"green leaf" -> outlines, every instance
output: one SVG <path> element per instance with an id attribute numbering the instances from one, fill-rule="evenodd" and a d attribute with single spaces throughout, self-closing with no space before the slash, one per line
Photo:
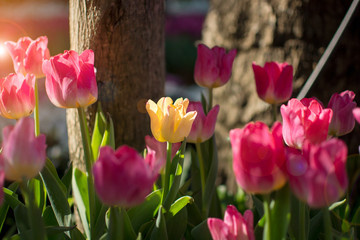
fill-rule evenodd
<path id="1" fill-rule="evenodd" d="M 172 240 L 177 240 L 183 239 L 187 226 L 187 220 L 188 216 L 186 207 L 179 210 L 176 215 L 166 215 L 166 224 L 167 228 L 168 238 Z"/>
<path id="2" fill-rule="evenodd" d="M 192 235 L 193 239 L 200 240 L 210 240 L 212 239 L 207 223 L 207 219 L 206 219 L 198 225 L 193 228 L 191 232 L 191 237 Z"/>
<path id="3" fill-rule="evenodd" d="M 108 121 L 106 121 L 106 126 L 100 146 L 107 146 L 105 145 L 111 146 L 114 150 L 115 148 L 115 140 L 114 127 L 113 122 L 110 116 L 109 117 Z"/>
<path id="4" fill-rule="evenodd" d="M 347 202 L 346 198 L 342 200 L 334 203 L 329 207 L 329 211 L 333 211 L 334 209 L 340 206 L 341 206 Z"/>
<path id="5" fill-rule="evenodd" d="M 90 212 L 89 203 L 88 192 L 88 188 L 87 177 L 85 173 L 80 170 L 74 167 L 73 172 L 73 179 L 72 183 L 73 195 L 76 200 L 77 205 L 81 221 L 85 231 L 86 236 L 90 239 L 90 230 L 89 226 Z"/>
<path id="6" fill-rule="evenodd" d="M 80 232 L 78 228 L 74 228 L 74 229 L 70 231 L 71 240 L 86 240 L 85 236 Z"/>
<path id="7" fill-rule="evenodd" d="M 158 214 L 155 225 L 152 232 L 150 240 L 167 240 L 168 238 L 166 225 L 165 218 L 162 212 L 162 206 L 160 206 L 158 212 Z"/>
<path id="8" fill-rule="evenodd" d="M 8 211 L 9 207 L 9 204 L 5 202 L 0 206 L 0 232 L 1 232 L 3 225 L 7 216 Z"/>
<path id="9" fill-rule="evenodd" d="M 99 101 L 97 108 L 97 111 L 95 116 L 95 120 L 91 142 L 91 146 L 94 158 L 95 159 L 97 159 L 99 148 L 103 139 L 103 135 L 106 127 L 106 119 L 102 111 L 101 104 Z"/>
<path id="10" fill-rule="evenodd" d="M 18 200 L 18 198 L 17 194 L 10 190 L 11 189 L 3 188 L 4 194 L 4 198 L 6 203 L 13 209 L 14 209 L 19 205 L 25 206 L 24 205 L 24 204 Z"/>
<path id="11" fill-rule="evenodd" d="M 95 231 L 95 239 L 99 239 L 103 234 L 105 229 L 105 216 L 108 209 L 109 208 L 105 205 L 102 205 L 99 213 L 95 222 L 95 227 L 94 225 Z"/>
<path id="12" fill-rule="evenodd" d="M 183 196 L 175 201 L 171 206 L 169 212 L 172 215 L 170 216 L 174 216 L 188 204 L 191 203 L 193 203 L 194 199 L 192 197 L 188 196 Z"/>
<path id="13" fill-rule="evenodd" d="M 272 224 L 271 228 L 271 233 L 273 237 L 272 239 L 279 239 L 277 240 L 283 239 L 285 240 L 288 228 L 288 226 L 290 222 L 290 189 L 288 185 L 286 184 L 285 186 L 276 192 L 275 198 L 275 202 L 274 206 L 271 211 L 271 218 Z"/>
<path id="14" fill-rule="evenodd" d="M 45 210 L 46 204 L 46 199 L 47 195 L 45 187 L 41 179 L 36 178 L 32 178 L 29 182 L 29 186 L 32 190 L 34 193 L 35 198 L 35 202 L 38 207 L 42 212 Z"/>
<path id="15" fill-rule="evenodd" d="M 109 228 L 107 238 L 109 240 L 117 239 L 118 240 L 132 240 L 136 239 L 136 235 L 131 225 L 131 223 L 127 214 L 125 210 L 124 209 L 120 209 L 116 207 L 111 207 L 110 209 L 110 213 Z"/>
<path id="16" fill-rule="evenodd" d="M 318 237 L 320 233 L 323 229 L 323 213 L 322 211 L 318 211 L 318 212 L 315 216 L 311 218 L 310 222 L 309 237 L 308 239 L 310 240 L 314 240 L 318 239 Z"/>
<path id="17" fill-rule="evenodd" d="M 132 223 L 135 232 L 138 232 L 140 228 L 144 223 L 149 221 L 153 219 L 155 216 L 160 205 L 161 197 L 161 190 L 156 190 L 147 196 L 145 201 L 142 204 L 132 208 L 128 210 L 128 215 Z"/>
<path id="18" fill-rule="evenodd" d="M 72 166 L 74 165 L 70 164 L 69 165 L 66 170 L 62 178 L 61 179 L 62 182 L 67 190 L 67 195 L 69 196 L 70 194 L 72 182 L 73 167 Z"/>
<path id="19" fill-rule="evenodd" d="M 71 221 L 71 211 L 67 199 L 67 192 L 66 188 L 58 176 L 55 168 L 48 158 L 44 167 L 40 174 L 41 177 L 45 185 L 52 208 L 58 222 L 59 226 L 69 226 Z"/>

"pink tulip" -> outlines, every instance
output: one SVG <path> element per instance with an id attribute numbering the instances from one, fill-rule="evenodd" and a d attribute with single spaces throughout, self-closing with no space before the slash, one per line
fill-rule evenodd
<path id="1" fill-rule="evenodd" d="M 187 138 L 187 142 L 194 143 L 199 143 L 203 142 L 207 140 L 214 134 L 215 126 L 219 109 L 219 105 L 217 105 L 211 109 L 207 115 L 208 116 L 205 115 L 201 102 L 190 102 L 187 111 L 196 111 L 197 113 L 196 117 L 193 123 L 190 133 Z"/>
<path id="2" fill-rule="evenodd" d="M 348 186 L 348 182 L 346 170 L 347 148 L 345 144 L 339 139 L 334 138 L 316 145 L 309 142 L 305 141 L 303 148 L 303 154 L 298 150 L 293 149 L 288 151 L 287 168 L 288 178 L 292 190 L 297 197 L 302 200 L 307 202 L 311 207 L 318 208 L 329 206 L 343 196 Z"/>
<path id="3" fill-rule="evenodd" d="M 222 86 L 228 82 L 231 76 L 233 62 L 235 58 L 236 54 L 236 50 L 234 49 L 227 54 L 225 49 L 217 46 L 211 49 L 209 49 L 205 44 L 199 44 L 197 48 L 197 57 L 195 65 L 194 74 L 194 78 L 196 83 L 200 86 L 208 88 L 214 88 Z"/>
<path id="4" fill-rule="evenodd" d="M 43 70 L 46 76 L 46 91 L 50 100 L 55 106 L 65 108 L 71 108 L 86 107 L 96 102 L 98 95 L 98 90 L 95 76 L 94 59 L 94 54 L 92 50 L 86 50 L 79 56 L 77 52 L 70 50 L 50 58 L 50 60 L 45 60 L 43 64 Z"/>
<path id="5" fill-rule="evenodd" d="M 281 125 L 279 122 L 275 122 L 270 132 L 267 125 L 261 122 L 250 122 L 242 129 L 234 129 L 230 131 L 230 138 L 233 154 L 233 167 L 237 182 L 242 189 L 249 193 L 257 193 L 264 194 L 280 188 L 286 183 L 286 177 L 282 169 L 285 162 L 285 146 L 284 148 L 281 132 Z"/>
<path id="6" fill-rule="evenodd" d="M 9 41 L 4 43 L 10 53 L 14 64 L 15 72 L 24 74 L 31 73 L 39 78 L 44 76 L 42 69 L 42 64 L 45 59 L 49 59 L 50 55 L 48 48 L 47 49 L 48 40 L 46 36 L 42 36 L 34 40 L 28 37 L 24 37 L 19 39 L 17 43 Z"/>
<path id="7" fill-rule="evenodd" d="M 360 107 L 356 107 L 358 108 L 354 108 L 353 111 L 353 115 L 356 121 L 360 124 Z"/>
<path id="8" fill-rule="evenodd" d="M 148 159 L 153 161 L 154 162 L 149 162 L 150 167 L 154 169 L 155 172 L 160 172 L 160 170 L 162 170 L 165 165 L 167 156 L 167 143 L 165 142 L 161 142 L 157 141 L 154 137 L 149 136 L 145 136 L 145 141 L 148 153 L 149 152 L 153 150 L 155 154 L 155 158 L 148 158 Z M 173 159 L 179 149 L 181 145 L 181 141 L 177 143 L 173 143 L 172 145 L 172 149 L 171 158 Z"/>
<path id="9" fill-rule="evenodd" d="M 266 62 L 264 67 L 259 66 L 254 63 L 252 65 L 253 70 L 255 78 L 256 88 L 258 96 L 264 101 L 270 104 L 278 104 L 287 101 L 291 97 L 293 88 L 292 89 L 293 75 L 293 67 L 287 63 L 270 62 Z"/>
<path id="10" fill-rule="evenodd" d="M 237 210 L 234 206 L 228 204 L 224 217 L 224 221 L 220 219 L 214 218 L 208 218 L 207 223 L 208 223 L 208 227 L 212 236 L 213 240 L 255 240 L 255 237 L 253 229 L 253 214 L 251 210 L 246 210 L 243 217 Z"/>
<path id="11" fill-rule="evenodd" d="M 2 170 L 0 170 L 0 206 L 2 205 L 4 198 L 4 194 L 3 190 L 2 190 L 4 186 L 5 176 L 5 172 Z M 1 160 L 1 156 L 0 158 Z M 2 167 L 1 165 L 0 167 Z"/>
<path id="12" fill-rule="evenodd" d="M 352 111 L 356 107 L 356 103 L 353 101 L 355 97 L 355 93 L 351 91 L 345 91 L 339 94 L 334 92 L 328 104 L 328 108 L 332 109 L 333 114 L 329 128 L 329 135 L 341 136 L 346 134 L 352 131 L 355 125 L 355 120 Z"/>
<path id="13" fill-rule="evenodd" d="M 155 158 L 155 151 L 150 151 L 144 160 L 136 150 L 126 145 L 120 147 L 115 151 L 111 148 L 107 146 L 101 147 L 98 159 L 93 166 L 94 182 L 95 189 L 101 201 L 106 204 L 112 206 L 116 206 L 129 207 L 137 205 L 144 201 L 146 196 L 151 192 L 153 185 L 157 178 L 159 172 L 155 172 L 148 164 L 155 161 L 149 158 Z"/>
<path id="14" fill-rule="evenodd" d="M 0 157 L 0 161 L 7 180 L 14 181 L 21 181 L 25 179 L 30 179 L 36 176 L 42 169 L 45 163 L 46 157 L 46 137 L 42 134 L 36 137 L 34 131 L 34 120 L 31 118 L 22 118 L 13 126 L 8 126 L 3 129 L 3 138 L 2 151 Z"/>
<path id="15" fill-rule="evenodd" d="M 323 109 L 322 105 L 315 99 L 311 98 L 305 98 L 300 101 L 296 99 L 289 100 L 287 105 L 281 105 L 281 113 L 283 121 L 283 134 L 284 140 L 288 146 L 298 148 L 302 148 L 303 143 L 305 139 L 306 139 L 312 143 L 319 143 L 326 140 L 328 136 L 328 131 L 330 122 L 333 114 L 331 109 Z"/>
<path id="16" fill-rule="evenodd" d="M 11 119 L 19 119 L 27 116 L 31 114 L 35 106 L 34 88 L 35 76 L 32 74 L 27 74 L 25 78 L 21 73 L 17 74 L 11 74 L 4 78 L 0 78 L 0 112 L 1 116 Z"/>

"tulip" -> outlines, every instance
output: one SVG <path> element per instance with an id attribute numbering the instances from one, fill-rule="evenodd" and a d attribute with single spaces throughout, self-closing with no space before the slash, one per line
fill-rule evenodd
<path id="1" fill-rule="evenodd" d="M 353 115 L 357 122 L 360 124 L 360 108 L 358 107 L 356 108 L 354 108 L 353 111 Z"/>
<path id="2" fill-rule="evenodd" d="M 5 172 L 5 179 L 12 181 L 21 181 L 25 179 L 30 179 L 36 176 L 42 169 L 45 163 L 46 157 L 46 137 L 42 134 L 36 137 L 34 131 L 34 120 L 31 118 L 22 118 L 13 126 L 8 126 L 3 129 L 3 138 L 2 151 L 0 157 L 0 162 L 2 162 L 3 171 Z"/>
<path id="3" fill-rule="evenodd" d="M 163 142 L 167 141 L 171 143 L 175 143 L 183 141 L 185 137 L 189 135 L 194 119 L 195 120 L 197 113 L 194 111 L 186 113 L 187 108 L 189 104 L 189 100 L 181 98 L 177 99 L 173 105 L 173 100 L 169 97 L 162 97 L 156 104 L 150 99 L 146 104 L 146 109 L 150 117 L 151 123 L 151 130 L 153 135 L 159 142 Z"/>
<path id="4" fill-rule="evenodd" d="M 86 50 L 79 56 L 77 52 L 70 50 L 50 58 L 49 60 L 45 60 L 43 64 L 43 70 L 46 76 L 46 80 L 45 85 L 47 94 L 50 100 L 55 106 L 63 108 L 73 108 L 86 107 L 96 102 L 98 95 L 98 90 L 95 76 L 94 59 L 94 54 L 92 50 Z"/>
<path id="5" fill-rule="evenodd" d="M 253 70 L 255 78 L 256 88 L 258 96 L 264 101 L 270 104 L 278 104 L 287 101 L 291 97 L 292 93 L 293 71 L 293 67 L 287 63 L 270 62 L 266 62 L 264 67 L 259 66 L 254 63 L 252 65 Z"/>
<path id="6" fill-rule="evenodd" d="M 237 182 L 242 189 L 249 193 L 257 193 L 264 194 L 269 193 L 274 190 L 280 189 L 286 182 L 286 176 L 282 169 L 285 162 L 285 146 L 284 148 L 281 132 L 281 125 L 279 122 L 275 122 L 270 132 L 267 125 L 261 122 L 250 122 L 242 129 L 234 129 L 230 131 L 230 138 L 233 155 L 233 167 Z"/>
<path id="7" fill-rule="evenodd" d="M 196 111 L 197 113 L 196 117 L 193 123 L 190 133 L 187 138 L 187 141 L 193 143 L 199 143 L 203 142 L 207 140 L 214 134 L 215 126 L 219 109 L 219 105 L 217 105 L 210 110 L 207 116 L 205 115 L 201 102 L 190 102 L 190 103 L 187 110 L 188 112 L 192 111 Z"/>
<path id="8" fill-rule="evenodd" d="M 195 65 L 194 74 L 194 78 L 196 83 L 200 86 L 208 88 L 216 88 L 222 86 L 228 82 L 231 76 L 233 62 L 235 58 L 236 54 L 236 50 L 234 49 L 227 54 L 225 49 L 217 46 L 211 49 L 203 44 L 199 44 L 197 48 L 197 57 Z"/>
<path id="9" fill-rule="evenodd" d="M 298 198 L 308 203 L 308 205 L 314 208 L 319 208 L 329 206 L 343 196 L 348 186 L 348 180 L 346 170 L 347 148 L 343 141 L 334 138 L 319 144 L 313 144 L 307 141 L 304 144 L 302 153 L 298 150 L 293 149 L 288 151 L 287 164 L 287 173 L 291 189 Z"/>
<path id="10" fill-rule="evenodd" d="M 19 39 L 17 43 L 9 41 L 4 43 L 10 54 L 12 58 L 14 64 L 15 72 L 18 73 L 22 73 L 24 76 L 28 73 L 32 73 L 38 78 L 44 76 L 42 69 L 42 64 L 45 59 L 49 59 L 50 55 L 48 48 L 47 49 L 48 40 L 46 36 L 42 36 L 34 40 L 28 37 L 24 37 Z"/>
<path id="11" fill-rule="evenodd" d="M 212 236 L 213 240 L 255 240 L 255 237 L 253 229 L 253 214 L 251 210 L 246 210 L 243 217 L 237 210 L 234 206 L 228 204 L 224 217 L 224 221 L 220 219 L 214 218 L 208 218 L 207 222 L 210 232 Z"/>
<path id="12" fill-rule="evenodd" d="M 101 148 L 98 160 L 94 164 L 93 168 L 94 184 L 96 192 L 102 202 L 108 205 L 113 206 L 129 207 L 137 205 L 144 201 L 146 196 L 151 192 L 153 185 L 157 178 L 158 172 L 154 171 L 149 164 L 150 162 L 154 162 L 155 154 L 154 150 L 148 153 L 145 159 L 141 157 L 139 153 L 134 149 L 125 145 L 120 147 L 115 152 L 111 147 L 105 146 Z"/>
<path id="13" fill-rule="evenodd" d="M 4 193 L 2 189 L 3 189 L 5 178 L 5 172 L 2 170 L 0 170 L 0 207 L 3 202 L 4 198 Z M 0 159 L 1 161 L 1 156 Z"/>
<path id="14" fill-rule="evenodd" d="M 352 111 L 356 107 L 356 103 L 353 101 L 355 97 L 355 93 L 351 91 L 345 91 L 339 94 L 334 92 L 328 104 L 328 108 L 332 109 L 333 114 L 329 128 L 329 135 L 341 136 L 346 134 L 352 131 L 355 125 L 355 120 Z"/>
<path id="15" fill-rule="evenodd" d="M 289 100 L 287 105 L 282 105 L 280 109 L 283 121 L 283 134 L 284 140 L 288 146 L 298 148 L 302 148 L 303 143 L 305 139 L 306 139 L 312 143 L 319 143 L 326 140 L 328 136 L 328 131 L 330 122 L 333 114 L 331 109 L 323 109 L 322 105 L 315 99 L 311 98 L 305 98 L 300 101 L 296 99 Z"/>
<path id="16" fill-rule="evenodd" d="M 35 105 L 34 88 L 35 76 L 32 74 L 28 74 L 24 77 L 21 73 L 17 74 L 11 74 L 4 78 L 0 78 L 0 112 L 1 116 L 11 119 L 19 119 L 25 117 L 29 115 L 33 112 Z"/>

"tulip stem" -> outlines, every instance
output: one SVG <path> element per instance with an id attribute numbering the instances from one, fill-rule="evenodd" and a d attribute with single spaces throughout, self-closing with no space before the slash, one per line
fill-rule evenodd
<path id="1" fill-rule="evenodd" d="M 211 110 L 213 102 L 213 88 L 208 88 L 209 92 L 209 102 L 208 106 L 207 113 Z"/>
<path id="2" fill-rule="evenodd" d="M 304 202 L 300 201 L 299 202 L 299 230 L 300 228 L 299 236 L 298 240 L 303 240 L 307 239 L 305 235 L 306 232 L 305 227 L 305 220 L 306 222 L 305 215 L 306 207 Z"/>
<path id="3" fill-rule="evenodd" d="M 332 228 L 330 212 L 327 207 L 326 209 L 326 207 L 322 209 L 324 222 L 324 230 L 325 240 L 332 240 Z"/>
<path id="4" fill-rule="evenodd" d="M 170 185 L 170 177 L 171 165 L 171 161 L 172 143 L 168 142 L 167 143 L 167 154 L 165 170 L 165 179 L 163 187 L 162 197 L 161 199 L 161 203 L 163 203 L 169 191 Z"/>
<path id="5" fill-rule="evenodd" d="M 38 86 L 37 79 L 35 79 L 35 85 L 34 89 L 35 99 L 34 118 L 35 124 L 35 136 L 39 136 L 40 134 L 40 130 L 39 113 L 39 103 L 38 90 Z"/>
<path id="6" fill-rule="evenodd" d="M 265 218 L 265 225 L 263 235 L 263 240 L 271 240 L 271 235 L 272 237 L 271 230 L 271 218 L 270 205 L 271 197 L 270 199 L 270 194 L 266 194 L 265 196 L 264 194 L 263 202 Z"/>
<path id="7" fill-rule="evenodd" d="M 277 118 L 277 104 L 272 104 L 272 111 L 273 123 L 276 122 Z"/>
<path id="8" fill-rule="evenodd" d="M 201 149 L 201 145 L 200 143 L 196 143 L 196 147 L 199 163 L 200 174 L 201 182 L 202 203 L 202 211 L 203 217 L 207 218 L 206 217 L 207 213 L 206 212 L 207 206 L 205 206 L 205 182 L 206 184 L 205 177 L 205 171 L 203 158 Z"/>
<path id="9" fill-rule="evenodd" d="M 78 113 L 80 125 L 82 141 L 83 145 L 85 161 L 86 168 L 88 180 L 88 194 L 89 198 L 90 218 L 90 240 L 94 234 L 94 229 L 93 227 L 95 223 L 94 215 L 95 211 L 95 198 L 93 178 L 92 169 L 93 157 L 91 149 L 89 133 L 86 116 L 85 113 L 84 108 L 80 107 L 76 109 L 78 109 Z"/>

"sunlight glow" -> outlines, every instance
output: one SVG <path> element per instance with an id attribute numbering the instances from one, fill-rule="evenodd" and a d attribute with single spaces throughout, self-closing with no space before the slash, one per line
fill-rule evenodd
<path id="1" fill-rule="evenodd" d="M 7 53 L 7 50 L 6 50 L 4 45 L 1 43 L 0 44 L 0 58 L 2 58 L 6 57 Z"/>

